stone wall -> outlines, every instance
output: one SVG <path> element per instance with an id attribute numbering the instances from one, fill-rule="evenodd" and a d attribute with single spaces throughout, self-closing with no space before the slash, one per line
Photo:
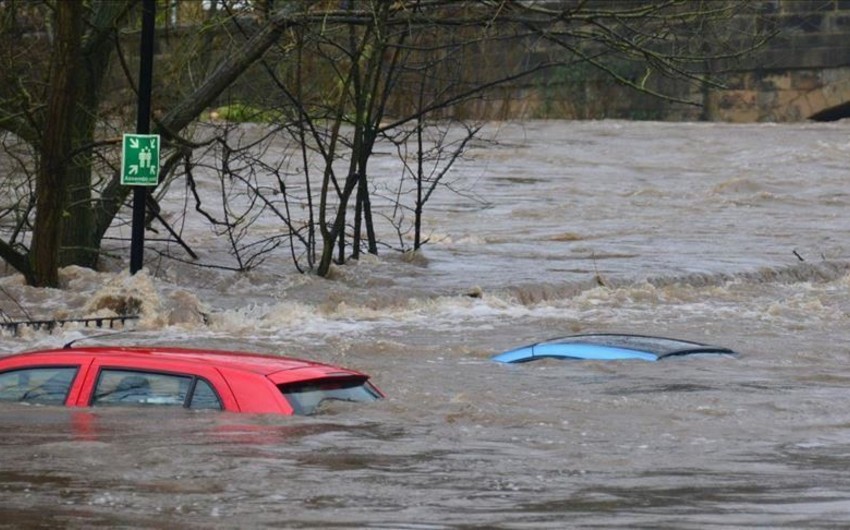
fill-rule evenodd
<path id="1" fill-rule="evenodd" d="M 736 122 L 792 122 L 810 119 L 832 120 L 850 117 L 850 0 L 742 0 L 761 4 L 758 13 L 749 18 L 735 21 L 741 28 L 760 27 L 777 33 L 760 50 L 745 58 L 717 62 L 713 65 L 716 74 L 723 82 L 723 88 L 702 88 L 671 80 L 655 79 L 654 90 L 692 101 L 699 105 L 677 104 L 655 98 L 615 84 L 610 78 L 589 72 L 548 72 L 543 76 L 527 80 L 473 104 L 470 114 L 494 118 L 647 119 L 676 121 L 697 120 Z"/>
<path id="2" fill-rule="evenodd" d="M 758 15 L 737 21 L 743 29 L 758 24 L 777 33 L 761 50 L 746 59 L 714 65 L 725 85 L 721 88 L 694 87 L 680 82 L 657 79 L 654 88 L 701 104 L 697 105 L 673 104 L 617 85 L 609 78 L 581 70 L 581 65 L 568 70 L 549 71 L 542 77 L 526 79 L 497 93 L 465 104 L 461 111 L 465 117 L 484 119 L 518 119 L 523 118 L 701 120 L 736 122 L 782 122 L 850 117 L 850 0 L 739 0 L 761 5 Z M 180 98 L 204 68 L 191 64 L 168 65 L 166 58 L 169 50 L 180 48 L 187 36 L 172 29 L 158 40 L 162 53 L 157 59 L 160 76 L 170 81 L 158 89 L 158 97 L 163 101 Z M 259 96 L 265 97 L 278 91 L 258 65 L 223 95 L 219 104 L 243 101 L 250 103 Z M 212 48 L 226 51 L 227 46 L 204 46 L 206 53 Z M 122 75 L 116 66 L 116 80 Z M 132 99 L 133 94 L 125 89 L 127 97 Z M 193 62 L 202 63 L 200 56 Z"/>
<path id="3" fill-rule="evenodd" d="M 695 102 L 702 106 L 669 103 L 614 84 L 610 79 L 590 76 L 578 84 L 537 78 L 526 86 L 518 87 L 490 106 L 510 108 L 512 117 L 597 119 L 601 118 L 722 121 L 731 122 L 790 122 L 810 119 L 831 120 L 850 117 L 850 0 L 741 0 L 761 3 L 758 13 L 748 18 L 730 22 L 744 28 L 760 27 L 777 33 L 762 48 L 747 58 L 715 62 L 712 68 L 723 84 L 722 88 L 694 87 L 681 82 L 656 79 L 652 89 Z"/>
<path id="4" fill-rule="evenodd" d="M 763 20 L 779 33 L 767 43 L 766 47 L 725 77 L 726 88 L 708 91 L 706 102 L 706 119 L 735 122 L 752 122 L 756 121 L 783 122 L 811 119 L 838 119 L 850 116 L 850 109 L 847 104 L 850 100 L 850 0 L 764 0 Z"/>

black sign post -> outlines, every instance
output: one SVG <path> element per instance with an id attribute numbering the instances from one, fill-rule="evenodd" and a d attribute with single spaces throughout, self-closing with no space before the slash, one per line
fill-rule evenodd
<path id="1" fill-rule="evenodd" d="M 155 0 L 143 0 L 142 28 L 140 50 L 139 87 L 136 130 L 138 134 L 148 134 L 150 130 L 151 99 L 154 43 L 155 17 Z M 149 188 L 145 186 L 134 186 L 130 267 L 131 275 L 137 272 L 143 267 L 144 241 L 144 228 L 146 213 L 146 202 Z"/>

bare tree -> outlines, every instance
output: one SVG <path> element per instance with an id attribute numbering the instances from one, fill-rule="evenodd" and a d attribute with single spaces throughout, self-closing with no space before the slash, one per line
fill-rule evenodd
<path id="1" fill-rule="evenodd" d="M 103 84 L 111 57 L 120 47 L 117 30 L 127 22 L 131 10 L 139 3 L 135 0 L 94 0 L 87 4 L 80 1 L 44 1 L 36 3 L 12 2 L 0 4 L 0 20 L 5 22 L 2 36 L 8 45 L 6 60 L 21 69 L 20 64 L 40 56 L 25 51 L 41 51 L 42 63 L 55 65 L 52 70 L 19 77 L 0 102 L 0 128 L 33 146 L 38 171 L 33 192 L 38 198 L 30 245 L 24 237 L 16 241 L 0 240 L 0 257 L 24 275 L 30 284 L 42 286 L 56 286 L 58 267 L 69 264 L 95 267 L 102 238 L 128 194 L 128 189 L 120 185 L 119 175 L 94 175 L 92 163 L 98 158 L 95 148 L 101 144 L 96 127 L 106 96 Z M 247 68 L 278 40 L 287 22 L 288 10 L 283 9 L 271 17 L 233 52 L 222 57 L 211 73 L 157 122 L 157 129 L 174 145 L 181 145 L 180 131 L 193 120 Z M 41 24 L 27 33 L 28 39 L 14 39 L 22 14 Z M 41 84 L 50 88 L 43 98 L 34 89 Z M 36 48 L 29 41 L 54 43 Z"/>
<path id="2" fill-rule="evenodd" d="M 321 25 L 302 24 L 292 29 L 299 52 L 294 65 L 287 61 L 272 74 L 297 111 L 295 139 L 309 139 L 307 144 L 320 155 L 320 195 L 317 221 L 323 241 L 316 273 L 326 275 L 332 261 L 339 263 L 358 256 L 362 248 L 375 254 L 378 248 L 372 213 L 369 165 L 376 143 L 384 139 L 396 143 L 399 153 L 416 153 L 416 167 L 406 166 L 406 175 L 414 175 L 416 196 L 408 206 L 414 213 L 414 248 L 421 246 L 421 222 L 425 203 L 479 128 L 467 123 L 468 138 L 459 144 L 423 146 L 424 129 L 453 120 L 461 124 L 471 115 L 498 117 L 520 80 L 562 69 L 587 67 L 616 82 L 652 96 L 687 105 L 700 105 L 701 87 L 720 82 L 705 66 L 739 57 L 763 43 L 766 37 L 754 28 L 755 18 L 744 16 L 758 7 L 737 2 L 668 0 L 648 2 L 522 1 L 494 1 L 341 2 L 339 10 L 326 10 Z M 658 84 L 655 79 L 674 79 L 679 85 Z M 434 164 L 428 173 L 424 163 L 429 156 Z"/>
<path id="3" fill-rule="evenodd" d="M 230 182 L 241 182 L 242 192 L 229 185 L 219 208 L 198 205 L 195 209 L 228 236 L 240 270 L 251 266 L 277 246 L 280 240 L 251 239 L 245 228 L 258 210 L 279 216 L 292 254 L 303 256 L 306 267 L 326 276 L 332 263 L 358 257 L 361 251 L 377 253 L 380 236 L 376 230 L 370 162 L 378 141 L 396 142 L 400 152 L 417 153 L 416 169 L 409 165 L 402 175 L 415 175 L 417 193 L 411 204 L 399 205 L 414 211 L 414 247 L 418 249 L 424 205 L 466 144 L 441 144 L 445 157 L 425 146 L 425 131 L 433 124 L 484 116 L 494 118 L 509 116 L 521 79 L 544 79 L 552 72 L 589 67 L 626 87 L 683 104 L 699 106 L 701 89 L 719 81 L 722 66 L 760 45 L 765 37 L 742 12 L 757 11 L 759 2 L 678 0 L 618 1 L 448 0 L 217 1 L 213 17 L 195 24 L 215 24 L 230 43 L 225 53 L 191 53 L 173 72 L 185 75 L 158 89 L 173 99 L 162 102 L 154 121 L 170 152 L 163 169 L 168 183 L 182 167 L 190 180 L 192 152 L 217 145 L 219 162 L 230 164 Z M 33 177 L 27 184 L 2 181 L 2 187 L 33 192 L 0 208 L 0 257 L 35 285 L 57 285 L 57 267 L 73 264 L 95 267 L 103 238 L 129 193 L 118 180 L 114 149 L 122 108 L 110 106 L 109 68 L 117 58 L 126 75 L 125 87 L 135 87 L 134 72 L 119 30 L 133 27 L 137 0 L 33 1 L 8 0 L 0 3 L 0 62 L 0 131 L 6 131 L 7 155 L 27 147 L 35 159 L 26 164 L 6 160 L 3 166 L 27 168 Z M 294 220 L 252 173 L 263 170 L 274 177 L 280 197 L 293 199 L 290 173 L 273 164 L 233 165 L 234 157 L 254 156 L 225 137 L 200 145 L 184 130 L 258 61 L 278 89 L 275 104 L 279 129 L 289 131 L 300 153 L 307 220 Z M 236 196 L 250 201 L 238 212 L 225 203 Z M 661 78 L 676 80 L 679 84 L 656 83 Z M 469 139 L 477 127 L 469 125 Z"/>

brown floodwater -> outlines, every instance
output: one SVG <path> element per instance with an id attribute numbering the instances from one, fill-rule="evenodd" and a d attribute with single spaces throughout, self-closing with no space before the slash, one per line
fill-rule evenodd
<path id="1" fill-rule="evenodd" d="M 168 344 L 278 353 L 345 365 L 368 373 L 389 397 L 372 405 L 332 404 L 313 417 L 275 417 L 165 410 L 91 410 L 0 403 L 0 528 L 29 528 L 450 528 L 834 528 L 850 521 L 850 187 L 850 124 L 749 125 L 555 121 L 488 125 L 485 131 L 495 142 L 481 142 L 449 177 L 456 194 L 442 188 L 426 208 L 429 243 L 415 260 L 390 251 L 336 268 L 330 281 L 293 271 L 286 250 L 245 275 L 191 266 L 148 254 L 147 271 L 131 278 L 117 264 L 113 271 L 62 270 L 63 290 L 32 290 L 13 274 L 0 279 L 0 310 L 14 316 L 18 303 L 33 316 L 90 316 L 118 298 L 140 300 L 144 315 L 131 332 L 95 340 L 118 344 Z M 739 356 L 662 361 L 493 363 L 491 354 L 558 335 L 587 332 L 645 333 L 709 342 L 735 349 Z M 97 331 L 68 326 L 0 335 L 0 351 L 7 353 L 59 345 Z M 228 259 L 222 241 L 191 215 L 186 218 L 187 238 L 207 261 Z M 398 174 L 390 157 L 379 157 L 373 167 L 376 192 L 390 188 Z M 182 191 L 175 189 L 162 204 L 166 211 L 182 211 Z"/>

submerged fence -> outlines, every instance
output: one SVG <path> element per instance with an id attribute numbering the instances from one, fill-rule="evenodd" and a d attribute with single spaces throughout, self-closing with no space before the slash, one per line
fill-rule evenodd
<path id="1" fill-rule="evenodd" d="M 136 320 L 140 319 L 138 315 L 124 315 L 124 316 L 65 319 L 31 320 L 9 321 L 0 321 L 0 329 L 11 332 L 14 335 L 18 335 L 22 328 L 30 327 L 36 330 L 43 330 L 52 331 L 58 327 L 62 327 L 67 324 L 81 324 L 85 327 L 93 327 L 102 328 L 107 325 L 112 330 L 118 323 L 123 327 L 127 321 Z"/>

